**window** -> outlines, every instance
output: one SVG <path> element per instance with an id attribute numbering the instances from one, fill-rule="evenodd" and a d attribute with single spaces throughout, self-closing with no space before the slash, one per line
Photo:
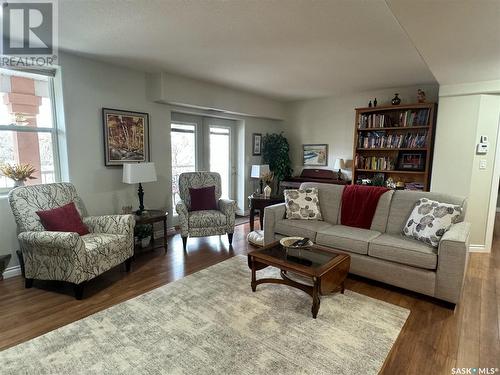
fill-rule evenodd
<path id="1" fill-rule="evenodd" d="M 196 126 L 193 124 L 189 124 L 171 123 L 171 139 L 172 161 L 172 199 L 173 207 L 175 207 L 176 203 L 180 200 L 178 180 L 179 180 L 179 175 L 184 172 L 192 172 L 196 171 Z"/>
<path id="2" fill-rule="evenodd" d="M 0 69 L 0 76 L 0 144 L 0 165 L 7 164 L 30 164 L 35 168 L 34 179 L 25 181 L 27 185 L 54 182 L 59 180 L 59 168 L 57 154 L 57 127 L 55 126 L 54 115 L 53 78 L 42 75 Z M 5 192 L 14 186 L 14 181 L 4 176 L 0 176 L 0 191 Z"/>

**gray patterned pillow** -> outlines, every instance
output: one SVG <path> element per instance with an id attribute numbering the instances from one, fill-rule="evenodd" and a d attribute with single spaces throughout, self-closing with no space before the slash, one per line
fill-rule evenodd
<path id="1" fill-rule="evenodd" d="M 416 204 L 403 229 L 403 235 L 419 240 L 434 247 L 438 247 L 441 238 L 451 225 L 462 221 L 462 208 L 457 205 L 442 203 L 422 197 Z"/>
<path id="2" fill-rule="evenodd" d="M 320 208 L 317 188 L 308 188 L 304 189 L 284 190 L 286 209 L 286 219 L 312 220 L 322 220 Z"/>

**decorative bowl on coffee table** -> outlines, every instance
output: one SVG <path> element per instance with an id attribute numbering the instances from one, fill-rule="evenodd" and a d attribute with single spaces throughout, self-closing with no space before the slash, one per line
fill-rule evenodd
<path id="1" fill-rule="evenodd" d="M 293 244 L 299 240 L 301 240 L 305 237 L 285 237 L 280 240 L 280 243 L 283 247 L 296 249 L 305 248 L 312 246 L 314 244 L 310 239 L 305 245 L 299 246 L 294 246 Z"/>

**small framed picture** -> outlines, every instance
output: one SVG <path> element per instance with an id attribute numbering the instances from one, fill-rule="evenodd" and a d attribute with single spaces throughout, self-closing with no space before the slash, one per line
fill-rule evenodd
<path id="1" fill-rule="evenodd" d="M 255 156 L 259 156 L 261 155 L 262 141 L 262 134 L 258 133 L 253 133 L 252 136 L 252 155 Z"/>
<path id="2" fill-rule="evenodd" d="M 425 158 L 424 154 L 420 153 L 401 153 L 399 157 L 398 169 L 403 170 L 415 170 L 420 171 L 425 169 Z"/>
<path id="3" fill-rule="evenodd" d="M 328 144 L 303 144 L 303 166 L 328 166 Z"/>
<path id="4" fill-rule="evenodd" d="M 149 148 L 149 117 L 148 113 L 137 112 L 120 110 L 107 108 L 102 109 L 104 137 L 104 143 L 105 165 L 108 166 L 122 165 L 127 162 L 146 162 L 150 161 Z"/>

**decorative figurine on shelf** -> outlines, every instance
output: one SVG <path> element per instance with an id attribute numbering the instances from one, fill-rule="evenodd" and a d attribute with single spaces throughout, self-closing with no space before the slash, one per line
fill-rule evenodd
<path id="1" fill-rule="evenodd" d="M 377 107 L 377 98 L 375 98 L 373 103 L 374 107 Z"/>
<path id="2" fill-rule="evenodd" d="M 390 177 L 386 180 L 386 187 L 390 189 L 396 189 L 396 184 L 393 179 L 394 178 Z"/>
<path id="3" fill-rule="evenodd" d="M 426 95 L 424 91 L 420 89 L 418 89 L 417 92 L 417 99 L 418 103 L 425 103 L 426 101 Z"/>
<path id="4" fill-rule="evenodd" d="M 397 96 L 400 94 L 396 93 L 395 92 L 395 97 L 391 100 L 392 105 L 399 105 L 401 103 L 401 99 Z"/>
<path id="5" fill-rule="evenodd" d="M 371 108 L 372 106 L 372 102 L 370 99 L 368 107 Z"/>

